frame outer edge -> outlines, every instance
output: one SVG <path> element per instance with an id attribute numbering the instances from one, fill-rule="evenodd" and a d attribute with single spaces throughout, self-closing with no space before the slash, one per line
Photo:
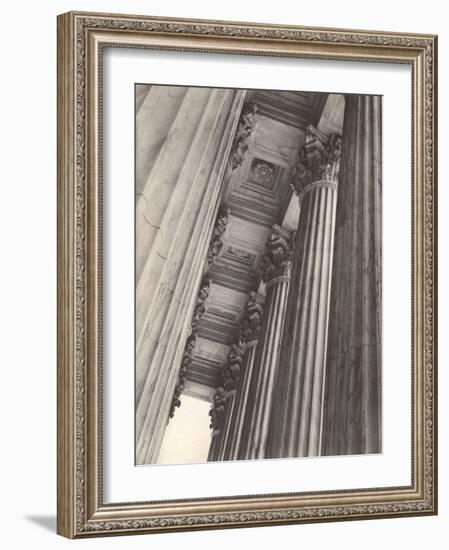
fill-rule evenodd
<path id="1" fill-rule="evenodd" d="M 73 539 L 76 533 L 75 508 L 75 457 L 74 453 L 76 441 L 74 398 L 74 381 L 75 371 L 73 330 L 74 324 L 74 295 L 75 291 L 74 270 L 74 222 L 75 218 L 74 205 L 75 176 L 74 169 L 74 90 L 73 86 L 74 78 L 73 17 L 69 14 L 62 14 L 57 19 L 57 158 L 57 432 L 58 436 L 57 449 L 57 534 Z"/>
<path id="2" fill-rule="evenodd" d="M 221 28 L 212 21 L 80 12 L 69 12 L 58 17 L 58 495 L 57 533 L 69 538 L 154 532 L 241 527 L 354 519 L 378 519 L 382 517 L 437 514 L 436 370 L 437 334 L 436 212 L 437 108 L 437 39 L 435 35 L 411 35 L 380 32 L 385 41 L 377 41 L 376 31 L 334 30 L 286 26 L 285 35 L 280 32 L 284 26 L 255 23 L 223 22 Z M 260 40 L 281 42 L 322 43 L 334 47 L 347 41 L 353 46 L 360 45 L 358 33 L 363 33 L 363 45 L 373 47 L 373 57 L 377 50 L 388 47 L 400 57 L 408 51 L 421 52 L 420 61 L 428 60 L 430 69 L 421 73 L 418 97 L 427 98 L 427 113 L 422 98 L 419 103 L 425 128 L 420 124 L 420 161 L 416 169 L 424 179 L 420 205 L 421 226 L 426 221 L 424 233 L 420 230 L 423 245 L 427 245 L 428 284 L 418 284 L 427 296 L 427 310 L 422 309 L 424 327 L 430 329 L 427 335 L 421 335 L 427 348 L 427 354 L 421 349 L 422 360 L 430 356 L 426 380 L 430 401 L 420 394 L 431 411 L 425 428 L 421 423 L 420 428 L 426 434 L 422 442 L 432 446 L 433 454 L 420 450 L 431 463 L 425 464 L 420 456 L 419 471 L 425 493 L 423 502 L 414 501 L 345 505 L 326 507 L 329 513 L 319 514 L 319 509 L 292 510 L 290 515 L 286 509 L 197 513 L 180 515 L 171 512 L 157 517 L 132 518 L 124 511 L 118 511 L 117 517 L 95 518 L 96 506 L 101 504 L 92 498 L 91 491 L 97 480 L 89 470 L 97 457 L 91 455 L 89 447 L 96 424 L 90 422 L 93 403 L 88 383 L 99 383 L 92 371 L 89 322 L 92 318 L 92 305 L 83 301 L 92 297 L 89 293 L 92 255 L 86 248 L 86 240 L 92 238 L 92 219 L 89 215 L 90 205 L 84 201 L 91 198 L 84 183 L 91 177 L 85 148 L 93 134 L 86 127 L 86 83 L 92 75 L 84 70 L 87 26 L 100 30 L 105 25 L 95 20 L 99 18 L 121 20 L 118 28 L 108 26 L 109 31 L 122 33 L 128 21 L 132 32 L 148 31 L 173 36 L 187 36 L 191 40 L 217 32 L 222 38 L 237 36 L 244 46 Z M 425 159 L 430 162 L 427 173 L 422 165 Z M 417 255 L 424 262 L 423 250 Z M 255 33 L 246 34 L 245 26 Z M 81 78 L 82 85 L 78 87 L 77 78 Z M 427 145 L 432 152 L 426 156 Z"/>
<path id="3" fill-rule="evenodd" d="M 72 10 L 63 14 L 85 18 L 95 18 L 121 20 L 125 22 L 135 21 L 150 20 L 160 24 L 168 23 L 189 25 L 190 24 L 196 25 L 219 26 L 234 28 L 241 27 L 256 29 L 270 29 L 275 31 L 294 30 L 301 30 L 319 33 L 324 32 L 334 33 L 338 35 L 347 33 L 371 36 L 375 35 L 385 37 L 395 37 L 400 34 L 402 37 L 426 39 L 433 39 L 438 35 L 430 33 L 399 32 L 390 30 L 351 28 L 326 26 L 326 27 L 281 23 L 272 23 L 257 21 L 244 21 L 237 19 L 209 19 L 186 17 L 181 17 L 157 15 L 149 15 L 108 12 L 94 12 L 83 10 Z"/>
<path id="4" fill-rule="evenodd" d="M 433 232 L 432 236 L 433 252 L 433 293 L 432 297 L 433 311 L 433 391 L 433 464 L 433 505 L 434 515 L 438 515 L 439 495 L 438 486 L 438 35 L 434 35 L 432 39 L 433 44 L 432 55 L 433 68 L 432 111 L 433 132 L 432 133 L 432 150 L 433 156 L 432 160 L 433 172 Z"/>

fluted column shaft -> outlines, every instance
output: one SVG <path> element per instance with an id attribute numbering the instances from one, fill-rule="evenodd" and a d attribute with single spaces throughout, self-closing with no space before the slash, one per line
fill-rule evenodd
<path id="1" fill-rule="evenodd" d="M 228 436 L 223 451 L 223 460 L 233 460 L 238 459 L 237 452 L 241 444 L 241 440 L 244 426 L 244 417 L 249 397 L 249 389 L 254 370 L 256 352 L 257 340 L 254 340 L 246 344 L 243 368 L 243 374 L 242 379 L 234 399 L 234 405 L 228 423 Z"/>
<path id="2" fill-rule="evenodd" d="M 243 429 L 243 418 L 249 397 L 249 384 L 253 375 L 256 344 L 259 336 L 262 323 L 263 307 L 259 302 L 257 292 L 251 291 L 240 324 L 238 343 L 232 346 L 223 370 L 223 387 L 218 388 L 214 400 L 214 405 L 211 411 L 213 432 L 213 437 L 208 460 L 228 460 L 233 458 L 232 449 L 236 449 L 236 443 L 241 437 Z"/>
<path id="3" fill-rule="evenodd" d="M 221 429 L 213 431 L 213 443 L 210 450 L 208 460 L 212 461 L 229 460 L 236 459 L 235 453 L 235 449 L 237 449 L 242 435 L 244 414 L 249 395 L 249 384 L 253 371 L 256 347 L 257 341 L 255 340 L 246 344 L 243 358 L 242 369 L 242 378 L 241 383 L 238 388 L 230 391 L 225 394 L 225 403 L 223 417 L 223 425 Z"/>
<path id="4" fill-rule="evenodd" d="M 136 435 L 136 460 L 138 464 L 152 463 L 156 461 L 170 410 L 171 402 L 189 329 L 211 232 L 217 212 L 225 172 L 245 93 L 233 90 L 199 89 L 189 88 L 185 94 L 174 97 L 176 113 L 172 112 L 163 119 L 162 145 L 152 149 L 154 156 L 145 178 L 141 175 L 141 193 L 136 206 Z M 139 110 L 140 117 L 147 98 L 146 97 Z M 157 92 L 151 87 L 148 99 Z"/>
<path id="5" fill-rule="evenodd" d="M 275 377 L 278 364 L 286 303 L 288 292 L 289 276 L 281 276 L 270 282 L 267 291 L 264 320 L 258 345 L 256 349 L 255 365 L 250 383 L 249 396 L 243 423 L 243 433 L 237 453 L 237 458 L 244 459 L 265 458 L 270 416 L 273 402 Z"/>
<path id="6" fill-rule="evenodd" d="M 328 348 L 325 409 L 323 431 L 323 454 L 331 455 L 381 452 L 381 230 L 381 98 L 373 96 L 350 96 L 346 96 L 342 151 L 342 161 L 337 210 Z"/>
<path id="7" fill-rule="evenodd" d="M 299 196 L 300 212 L 293 256 L 293 267 L 274 397 L 275 404 L 271 418 L 268 456 L 273 457 L 317 456 L 321 451 L 321 433 L 330 288 L 332 261 L 340 139 L 336 136 L 323 144 L 324 138 L 318 137 L 313 129 L 309 129 L 305 147 L 301 150 L 293 185 Z"/>

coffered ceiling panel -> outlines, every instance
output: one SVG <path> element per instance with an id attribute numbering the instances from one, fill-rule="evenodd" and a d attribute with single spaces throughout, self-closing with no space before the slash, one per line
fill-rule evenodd
<path id="1" fill-rule="evenodd" d="M 278 222 L 282 213 L 285 209 L 291 192 L 289 185 L 290 176 L 297 159 L 297 153 L 305 138 L 305 129 L 298 129 L 268 118 L 264 116 L 258 116 L 256 124 L 248 144 L 248 149 L 243 163 L 233 174 L 227 190 L 226 201 L 234 215 L 251 222 L 269 227 Z"/>
<path id="2" fill-rule="evenodd" d="M 186 373 L 187 383 L 198 384 L 206 387 L 215 388 L 222 383 L 222 373 L 223 367 L 230 349 L 230 346 L 200 337 L 198 337 L 192 362 Z M 199 393 L 199 387 L 195 388 L 191 387 L 192 392 Z M 210 394 L 207 392 L 203 394 L 207 398 Z"/>
<path id="3" fill-rule="evenodd" d="M 202 338 L 225 345 L 229 345 L 235 342 L 238 337 L 239 326 L 239 322 L 244 312 L 245 306 L 248 300 L 248 294 L 216 283 L 213 278 L 214 276 L 212 272 L 212 282 L 206 304 L 206 310 L 198 324 L 198 334 Z"/>
<path id="4" fill-rule="evenodd" d="M 257 120 L 247 143 L 248 147 L 242 164 L 232 174 L 223 200 L 230 209 L 229 219 L 222 240 L 223 245 L 209 273 L 212 280 L 209 295 L 205 304 L 206 309 L 198 324 L 198 338 L 192 362 L 187 372 L 186 392 L 201 399 L 211 400 L 211 390 L 222 384 L 222 371 L 232 344 L 238 341 L 240 320 L 243 314 L 250 292 L 259 288 L 258 267 L 274 224 L 282 225 L 292 232 L 296 227 L 299 213 L 299 203 L 296 196 L 292 196 L 289 180 L 296 163 L 298 151 L 305 141 L 306 129 L 309 124 L 317 125 L 325 107 L 321 130 L 328 133 L 342 123 L 336 114 L 341 99 L 317 93 L 252 91 L 247 96 L 259 106 Z M 260 302 L 264 300 L 263 295 L 259 295 Z"/>
<path id="5" fill-rule="evenodd" d="M 282 91 L 252 90 L 248 95 L 253 102 L 257 104 L 260 114 L 282 123 L 296 128 L 303 129 L 309 124 L 316 125 L 320 119 L 323 108 L 328 95 L 327 93 L 306 92 Z"/>
<path id="6" fill-rule="evenodd" d="M 223 286 L 245 294 L 246 298 L 250 291 L 255 289 L 257 285 L 257 271 L 261 258 L 265 251 L 265 244 L 271 232 L 271 228 L 266 226 L 255 223 L 231 214 L 223 239 L 223 245 L 222 250 L 213 267 L 210 274 L 215 284 Z"/>

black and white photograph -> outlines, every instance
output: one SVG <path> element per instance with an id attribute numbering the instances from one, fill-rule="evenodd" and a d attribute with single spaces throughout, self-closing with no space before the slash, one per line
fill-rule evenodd
<path id="1" fill-rule="evenodd" d="M 135 84 L 135 459 L 137 465 L 201 463 L 205 462 L 369 454 L 382 453 L 382 97 L 377 95 Z"/>
<path id="2" fill-rule="evenodd" d="M 438 1 L 398 3 L 382 0 L 370 5 L 356 1 L 293 2 L 89 0 L 19 1 L 2 4 L 2 153 L 2 356 L 3 360 L 2 427 L 2 549 L 102 550 L 100 538 L 108 548 L 174 550 L 270 550 L 294 547 L 378 550 L 398 543 L 405 550 L 441 550 L 449 538 L 449 398 L 449 290 L 448 217 L 449 197 L 449 124 L 449 34 L 445 4 Z"/>

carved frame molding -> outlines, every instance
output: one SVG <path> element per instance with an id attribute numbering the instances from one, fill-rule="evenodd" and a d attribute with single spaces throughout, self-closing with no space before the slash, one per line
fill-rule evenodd
<path id="1" fill-rule="evenodd" d="M 207 21 L 71 12 L 58 17 L 58 522 L 58 533 L 71 538 L 112 534 L 252 526 L 348 519 L 360 519 L 433 514 L 437 512 L 436 368 L 437 330 L 436 245 L 436 180 L 437 36 L 429 35 L 313 28 L 234 22 Z M 229 497 L 155 502 L 104 504 L 102 497 L 102 267 L 101 118 L 102 50 L 104 46 L 179 50 L 369 62 L 404 63 L 412 67 L 412 116 L 413 132 L 412 155 L 412 336 L 412 485 L 404 487 Z"/>

